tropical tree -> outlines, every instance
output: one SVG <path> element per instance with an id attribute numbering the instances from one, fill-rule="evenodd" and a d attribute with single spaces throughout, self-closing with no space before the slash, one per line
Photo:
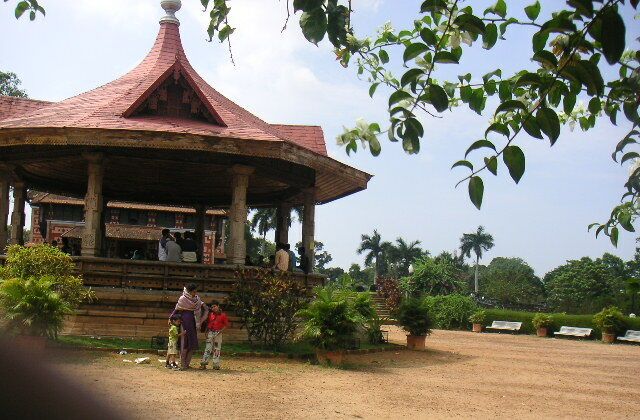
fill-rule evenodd
<path id="1" fill-rule="evenodd" d="M 365 254 L 365 264 L 368 266 L 373 266 L 374 270 L 374 282 L 378 275 L 382 274 L 382 269 L 385 253 L 387 256 L 392 243 L 382 241 L 381 235 L 375 229 L 371 236 L 365 234 L 361 235 L 361 243 L 357 251 L 358 254 Z"/>
<path id="2" fill-rule="evenodd" d="M 252 216 L 250 224 L 252 231 L 256 231 L 265 241 L 267 233 L 276 228 L 276 208 L 260 208 L 256 209 Z"/>
<path id="3" fill-rule="evenodd" d="M 465 284 L 458 274 L 458 271 L 452 262 L 443 259 L 437 260 L 428 256 L 424 256 L 416 261 L 414 271 L 410 276 L 402 278 L 400 285 L 401 289 L 408 294 L 415 297 L 423 295 L 445 295 L 464 292 Z"/>
<path id="4" fill-rule="evenodd" d="M 462 254 L 470 259 L 472 251 L 474 253 L 476 258 L 475 263 L 474 286 L 474 290 L 476 294 L 479 292 L 478 271 L 479 262 L 483 255 L 483 252 L 491 249 L 494 245 L 492 234 L 486 233 L 483 226 L 478 226 L 476 233 L 464 234 L 460 240 L 460 247 Z"/>
<path id="5" fill-rule="evenodd" d="M 27 94 L 24 90 L 20 89 L 21 82 L 15 73 L 9 72 L 4 72 L 0 71 L 0 95 L 18 97 L 26 98 Z"/>
<path id="6" fill-rule="evenodd" d="M 482 284 L 482 296 L 492 299 L 504 305 L 533 305 L 538 304 L 544 301 L 545 295 L 544 285 L 540 279 L 536 276 L 533 269 L 526 262 L 519 258 L 512 258 L 496 257 L 491 262 L 481 273 L 480 280 Z"/>
<path id="7" fill-rule="evenodd" d="M 399 276 L 405 276 L 409 275 L 409 266 L 416 260 L 429 253 L 422 250 L 419 246 L 421 242 L 418 240 L 407 243 L 404 239 L 399 237 L 396 240 L 395 244 L 392 244 L 389 250 L 389 259 L 395 267 Z"/>

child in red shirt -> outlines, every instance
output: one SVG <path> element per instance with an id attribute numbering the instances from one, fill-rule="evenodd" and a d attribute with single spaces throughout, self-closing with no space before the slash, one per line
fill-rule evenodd
<path id="1" fill-rule="evenodd" d="M 212 302 L 210 311 L 207 322 L 207 335 L 205 352 L 200 363 L 200 369 L 205 370 L 210 359 L 212 360 L 213 370 L 220 370 L 220 359 L 222 339 L 222 331 L 228 326 L 229 322 L 227 315 L 222 310 L 218 302 Z"/>

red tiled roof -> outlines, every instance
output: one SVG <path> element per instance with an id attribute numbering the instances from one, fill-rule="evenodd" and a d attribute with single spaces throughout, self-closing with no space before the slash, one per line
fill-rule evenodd
<path id="1" fill-rule="evenodd" d="M 2 119 L 2 110 L 0 110 L 0 130 L 4 128 L 59 128 L 64 127 L 136 130 L 182 133 L 239 139 L 291 142 L 326 156 L 326 150 L 321 129 L 316 127 L 270 125 L 220 94 L 198 75 L 189 62 L 182 45 L 178 25 L 171 23 L 162 23 L 155 44 L 144 60 L 134 69 L 120 78 L 96 89 L 48 106 L 42 101 L 42 107 L 25 109 L 21 112 L 5 113 L 9 118 Z M 162 82 L 178 71 L 188 82 L 207 108 L 223 124 L 216 124 L 190 119 L 153 116 L 130 116 Z M 0 101 L 0 109 L 4 106 Z"/>
<path id="2" fill-rule="evenodd" d="M 0 95 L 0 120 L 27 114 L 33 111 L 43 108 L 52 104 L 52 102 L 42 101 L 23 98 Z"/>

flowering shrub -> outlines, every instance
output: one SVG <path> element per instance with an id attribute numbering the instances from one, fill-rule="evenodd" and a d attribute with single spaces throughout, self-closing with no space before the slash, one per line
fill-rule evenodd
<path id="1" fill-rule="evenodd" d="M 385 302 L 391 311 L 395 311 L 399 306 L 402 299 L 402 295 L 398 279 L 391 277 L 379 277 L 377 280 L 378 289 L 378 293 L 385 299 Z"/>

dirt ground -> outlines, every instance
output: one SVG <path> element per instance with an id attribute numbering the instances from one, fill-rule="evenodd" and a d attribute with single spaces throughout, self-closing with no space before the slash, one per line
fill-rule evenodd
<path id="1" fill-rule="evenodd" d="M 624 345 L 606 345 L 598 342 L 550 339 L 502 334 L 474 334 L 467 332 L 437 331 L 427 338 L 428 350 L 424 352 L 405 351 L 349 356 L 346 368 L 338 369 L 318 366 L 295 360 L 231 358 L 224 359 L 222 371 L 169 371 L 160 366 L 157 355 L 152 357 L 152 365 L 137 365 L 121 361 L 132 356 L 73 352 L 55 362 L 56 369 L 86 385 L 109 403 L 126 413 L 127 417 L 144 419 L 257 418 L 447 418 L 451 417 L 486 418 L 638 418 L 640 414 L 640 346 Z M 402 342 L 403 336 L 399 329 L 391 333 L 391 341 Z"/>

